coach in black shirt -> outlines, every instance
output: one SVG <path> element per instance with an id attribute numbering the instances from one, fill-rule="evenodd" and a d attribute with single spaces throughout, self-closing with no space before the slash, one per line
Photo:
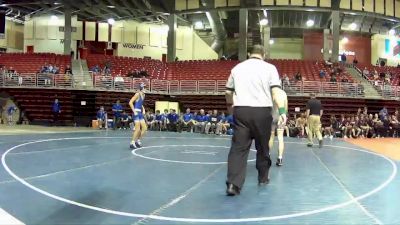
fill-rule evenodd
<path id="1" fill-rule="evenodd" d="M 321 149 L 323 142 L 322 144 L 321 123 L 320 119 L 323 113 L 322 106 L 320 100 L 317 100 L 315 94 L 311 94 L 311 98 L 307 103 L 307 107 L 306 114 L 307 118 L 308 134 L 308 142 L 307 146 L 312 148 L 313 144 L 313 139 L 314 135 L 316 136 L 319 141 L 319 146 Z"/>

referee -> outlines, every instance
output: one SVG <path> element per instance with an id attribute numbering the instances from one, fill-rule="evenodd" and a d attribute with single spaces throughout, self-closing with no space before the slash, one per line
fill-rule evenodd
<path id="1" fill-rule="evenodd" d="M 226 99 L 228 106 L 228 111 L 233 112 L 234 122 L 234 132 L 231 147 L 228 158 L 227 187 L 226 192 L 228 196 L 238 195 L 244 183 L 245 179 L 248 156 L 253 139 L 255 140 L 255 144 L 257 151 L 256 167 L 258 171 L 258 180 L 260 186 L 269 182 L 269 170 L 271 163 L 268 144 L 270 136 L 272 117 L 271 113 L 273 104 L 272 99 L 276 101 L 280 116 L 279 119 L 282 124 L 286 123 L 286 113 L 284 101 L 280 91 L 281 83 L 276 67 L 264 61 L 265 52 L 263 46 L 259 45 L 254 45 L 249 59 L 239 64 L 232 69 L 231 74 L 226 85 Z"/>

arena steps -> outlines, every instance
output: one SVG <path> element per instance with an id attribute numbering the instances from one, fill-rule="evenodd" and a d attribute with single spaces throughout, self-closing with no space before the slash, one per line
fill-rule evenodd
<path id="1" fill-rule="evenodd" d="M 360 72 L 354 68 L 347 68 L 347 71 L 350 76 L 352 76 L 353 80 L 360 82 L 364 88 L 365 97 L 368 98 L 373 99 L 377 99 L 382 98 L 381 94 L 376 90 L 370 82 L 363 78 Z"/>

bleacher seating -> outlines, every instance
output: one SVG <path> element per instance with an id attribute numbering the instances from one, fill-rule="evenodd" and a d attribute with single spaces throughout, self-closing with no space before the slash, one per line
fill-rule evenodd
<path id="1" fill-rule="evenodd" d="M 100 55 L 91 55 L 87 57 L 89 69 L 98 64 L 102 69 L 108 61 L 111 65 L 111 71 L 113 76 L 120 74 L 125 77 L 130 70 L 139 70 L 143 68 L 149 73 L 149 79 L 172 80 L 225 80 L 229 77 L 230 71 L 233 67 L 239 63 L 238 61 L 224 60 L 197 60 L 181 61 L 170 63 L 164 63 L 158 60 L 143 59 L 128 57 L 124 57 Z M 292 80 L 297 72 L 300 72 L 306 81 L 329 81 L 330 78 L 328 69 L 322 61 L 289 60 L 279 59 L 267 60 L 276 66 L 280 75 L 287 74 Z M 353 81 L 352 77 L 344 70 L 338 78 L 338 82 L 344 76 L 351 82 Z M 322 79 L 319 76 L 320 70 L 325 70 L 328 75 Z"/>
<path id="2" fill-rule="evenodd" d="M 370 72 L 370 76 L 369 79 L 372 80 L 374 80 L 373 79 L 372 75 L 375 70 L 376 72 L 377 70 L 378 74 L 383 73 L 392 73 L 391 85 L 396 86 L 400 84 L 400 68 L 396 67 L 386 66 L 380 66 L 360 64 L 356 67 L 362 72 L 366 67 L 369 72 Z"/>
<path id="3" fill-rule="evenodd" d="M 5 53 L 0 55 L 0 65 L 6 66 L 8 68 L 12 67 L 18 73 L 36 73 L 40 71 L 41 67 L 47 63 L 58 66 L 60 70 L 60 73 L 63 73 L 67 65 L 71 65 L 71 57 L 68 55 L 61 55 L 50 53 L 36 53 L 32 54 L 22 53 Z"/>
<path id="4" fill-rule="evenodd" d="M 89 69 L 98 64 L 103 69 L 106 63 L 111 63 L 111 70 L 112 76 L 116 76 L 117 74 L 121 74 L 121 76 L 127 76 L 128 72 L 136 69 L 137 70 L 145 69 L 151 79 L 168 79 L 166 71 L 166 65 L 158 60 L 127 57 L 113 56 L 94 54 L 92 54 L 87 57 L 87 61 Z"/>

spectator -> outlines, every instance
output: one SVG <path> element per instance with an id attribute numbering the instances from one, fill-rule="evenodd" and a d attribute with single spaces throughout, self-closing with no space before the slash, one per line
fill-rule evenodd
<path id="1" fill-rule="evenodd" d="M 389 116 L 388 111 L 386 107 L 383 107 L 379 112 L 379 117 L 382 122 L 386 116 L 387 117 Z"/>
<path id="2" fill-rule="evenodd" d="M 14 113 L 18 110 L 17 109 L 15 105 L 12 105 L 8 107 L 7 111 L 8 125 L 10 126 L 14 125 L 14 121 L 13 117 Z"/>
<path id="3" fill-rule="evenodd" d="M 366 66 L 363 71 L 363 75 L 368 78 L 370 74 L 369 70 L 368 70 Z"/>
<path id="4" fill-rule="evenodd" d="M 186 112 L 182 117 L 182 124 L 181 122 L 182 127 L 181 130 L 183 127 L 187 127 L 187 131 L 189 132 L 193 132 L 193 129 L 195 125 L 195 119 L 192 113 L 191 112 L 190 108 L 188 108 L 187 107 Z"/>
<path id="5" fill-rule="evenodd" d="M 214 133 L 217 127 L 217 124 L 220 122 L 218 117 L 218 112 L 219 111 L 215 110 L 209 115 L 209 117 L 208 121 L 205 127 L 205 134 L 209 134 L 210 132 L 210 131 Z"/>
<path id="6" fill-rule="evenodd" d="M 295 76 L 296 81 L 302 81 L 302 74 L 301 76 L 300 72 L 297 72 Z"/>
<path id="7" fill-rule="evenodd" d="M 105 111 L 103 106 L 101 106 L 97 113 L 97 118 L 99 129 L 107 129 L 107 113 Z"/>
<path id="8" fill-rule="evenodd" d="M 96 65 L 94 66 L 89 70 L 94 73 L 99 73 L 101 71 L 99 65 Z"/>
<path id="9" fill-rule="evenodd" d="M 116 100 L 118 101 L 112 106 L 112 110 L 114 115 L 113 122 L 114 120 L 114 126 L 114 130 L 118 128 L 121 129 L 120 125 L 121 121 L 121 114 L 123 111 L 123 107 L 120 103 L 120 100 Z"/>
<path id="10" fill-rule="evenodd" d="M 167 129 L 168 131 L 172 131 L 176 132 L 178 131 L 177 128 L 179 127 L 177 127 L 179 119 L 179 115 L 176 114 L 176 110 L 175 109 L 171 109 L 170 112 L 167 117 L 168 118 Z"/>
<path id="11" fill-rule="evenodd" d="M 334 75 L 332 75 L 330 79 L 330 82 L 335 83 L 337 82 L 336 76 Z"/>
<path id="12" fill-rule="evenodd" d="M 323 70 L 320 70 L 319 75 L 321 79 L 324 78 L 325 78 L 326 74 L 327 73 Z"/>
<path id="13" fill-rule="evenodd" d="M 53 120 L 53 126 L 56 126 L 58 123 L 59 117 L 61 113 L 61 106 L 58 99 L 55 99 L 52 106 Z"/>
<path id="14" fill-rule="evenodd" d="M 163 123 L 163 117 L 161 113 L 160 114 L 160 110 L 156 110 L 156 115 L 155 113 L 154 119 L 151 124 L 150 129 L 153 130 L 157 130 L 161 131 L 161 130 Z"/>
<path id="15" fill-rule="evenodd" d="M 341 62 L 343 65 L 346 64 L 347 58 L 346 54 L 344 53 L 340 56 Z"/>
<path id="16" fill-rule="evenodd" d="M 306 116 L 303 112 L 300 117 L 296 119 L 296 125 L 295 123 L 296 128 L 300 131 L 300 137 L 305 137 L 305 132 L 306 120 Z"/>
<path id="17" fill-rule="evenodd" d="M 345 77 L 344 76 L 341 80 L 342 83 L 348 83 L 350 81 Z"/>
<path id="18" fill-rule="evenodd" d="M 233 134 L 233 123 L 234 125 L 233 116 L 231 115 L 226 116 L 223 120 L 222 118 L 222 120 L 220 124 L 221 124 L 221 133 L 224 134 Z M 232 132 L 229 132 L 230 131 Z"/>
<path id="19" fill-rule="evenodd" d="M 121 128 L 125 130 L 130 128 L 129 124 L 131 119 L 129 115 L 124 111 L 123 111 L 121 115 Z"/>
<path id="20" fill-rule="evenodd" d="M 290 89 L 290 80 L 287 74 L 285 73 L 283 76 L 282 80 L 283 86 L 284 87 L 289 87 Z"/>
<path id="21" fill-rule="evenodd" d="M 148 127 L 152 127 L 150 126 L 152 125 L 154 120 L 155 120 L 155 114 L 151 111 L 153 110 L 146 110 L 145 119 L 145 121 Z"/>
<path id="22" fill-rule="evenodd" d="M 47 66 L 47 71 L 45 72 L 49 73 L 52 73 L 54 68 L 52 65 L 53 64 L 49 64 L 48 68 Z"/>
<path id="23" fill-rule="evenodd" d="M 353 60 L 353 66 L 356 67 L 358 63 L 358 61 L 356 57 L 356 55 Z"/>
<path id="24" fill-rule="evenodd" d="M 205 126 L 207 122 L 207 115 L 206 117 L 204 109 L 201 109 L 200 112 L 201 113 L 196 116 L 196 121 L 195 132 L 197 132 L 204 133 L 205 129 Z"/>
<path id="25" fill-rule="evenodd" d="M 72 68 L 71 70 L 70 65 L 67 65 L 64 72 L 66 74 L 71 74 L 72 76 Z"/>

